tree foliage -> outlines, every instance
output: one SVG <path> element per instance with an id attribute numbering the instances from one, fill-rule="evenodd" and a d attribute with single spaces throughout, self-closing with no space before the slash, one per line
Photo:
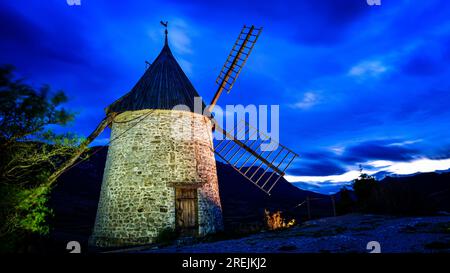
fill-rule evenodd
<path id="1" fill-rule="evenodd" d="M 371 210 L 371 204 L 372 204 L 371 200 L 376 193 L 378 189 L 378 183 L 374 177 L 369 175 L 365 173 L 361 173 L 359 177 L 355 179 L 352 185 L 354 191 L 357 198 L 357 204 L 360 209 L 365 210 Z"/>
<path id="2" fill-rule="evenodd" d="M 13 70 L 12 66 L 4 66 L 0 68 L 0 141 L 4 146 L 14 141 L 23 140 L 28 137 L 35 137 L 43 134 L 44 128 L 49 125 L 64 125 L 73 120 L 74 115 L 59 106 L 66 102 L 67 98 L 63 91 L 58 91 L 52 94 L 49 86 L 45 85 L 37 90 L 30 85 L 26 84 L 20 79 L 14 79 Z"/>
<path id="3" fill-rule="evenodd" d="M 354 210 L 355 203 L 352 197 L 352 192 L 348 188 L 344 186 L 340 190 L 338 194 L 339 198 L 339 199 L 336 205 L 337 215 L 341 215 L 353 212 Z"/>
<path id="4" fill-rule="evenodd" d="M 21 80 L 14 77 L 12 66 L 2 66 L 0 70 L 0 155 L 0 198 L 0 245 L 5 246 L 3 241 L 30 233 L 44 235 L 50 231 L 47 222 L 48 216 L 52 214 L 51 210 L 47 207 L 48 195 L 51 189 L 48 178 L 74 150 L 79 144 L 81 140 L 71 133 L 57 134 L 49 128 L 57 126 L 64 126 L 74 119 L 74 114 L 67 111 L 61 105 L 66 102 L 67 98 L 63 91 L 52 92 L 48 84 L 37 89 Z"/>

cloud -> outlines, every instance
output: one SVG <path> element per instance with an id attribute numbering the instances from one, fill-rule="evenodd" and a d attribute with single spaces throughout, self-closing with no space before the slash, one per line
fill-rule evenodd
<path id="1" fill-rule="evenodd" d="M 317 95 L 313 92 L 306 92 L 303 97 L 302 100 L 292 105 L 293 109 L 294 108 L 305 110 L 308 109 L 317 104 L 319 100 Z"/>
<path id="2" fill-rule="evenodd" d="M 388 113 L 392 116 L 391 120 L 399 120 L 399 119 L 412 121 L 416 124 L 419 124 L 425 121 L 429 121 L 431 119 L 447 116 L 450 110 L 450 107 L 447 107 L 450 96 L 449 87 L 443 86 L 442 87 L 436 86 L 436 88 L 415 90 L 408 91 L 408 96 L 396 97 L 395 101 L 392 101 L 391 105 L 392 109 Z M 427 123 L 420 126 L 422 130 L 426 130 Z M 414 84 L 408 88 L 414 89 Z"/>
<path id="3" fill-rule="evenodd" d="M 333 194 L 337 192 L 343 185 L 341 185 L 338 187 L 334 184 L 321 183 L 320 186 L 316 185 L 317 184 L 298 182 L 294 182 L 293 185 L 303 190 L 305 190 L 319 193 L 324 194 Z"/>
<path id="4" fill-rule="evenodd" d="M 415 159 L 420 156 L 422 152 L 417 144 L 421 142 L 420 140 L 388 139 L 378 139 L 374 140 L 368 140 L 345 145 L 343 144 L 332 146 L 325 149 L 317 149 L 301 153 L 303 160 L 315 162 L 315 161 L 331 163 L 331 162 L 345 168 L 345 166 L 357 167 L 357 165 L 365 162 L 378 160 L 397 161 L 407 161 Z M 300 169 L 301 165 L 298 166 Z"/>
<path id="5" fill-rule="evenodd" d="M 431 75 L 442 72 L 442 64 L 438 60 L 423 56 L 415 56 L 414 58 L 410 59 L 403 65 L 402 69 L 404 73 L 417 76 L 420 75 Z"/>
<path id="6" fill-rule="evenodd" d="M 174 18 L 169 21 L 168 34 L 168 38 L 169 46 L 173 49 L 176 54 L 181 55 L 186 55 L 193 54 L 192 37 L 198 36 L 197 30 L 198 28 L 191 23 L 189 23 L 185 20 L 180 18 Z M 149 37 L 151 38 L 154 43 L 159 43 L 163 40 L 164 34 L 164 30 L 160 25 L 154 24 L 148 32 Z"/>
<path id="7" fill-rule="evenodd" d="M 177 58 L 177 60 L 180 65 L 185 73 L 187 74 L 188 78 L 192 76 L 193 74 L 193 64 L 185 59 L 183 58 Z"/>
<path id="8" fill-rule="evenodd" d="M 348 163 L 359 163 L 364 162 L 368 160 L 384 160 L 399 161 L 412 160 L 419 154 L 418 150 L 411 147 L 407 147 L 404 145 L 392 145 L 400 142 L 395 140 L 392 142 L 394 140 L 374 140 L 372 141 L 365 141 L 346 148 L 340 159 Z"/>
<path id="9" fill-rule="evenodd" d="M 352 24 L 359 19 L 368 14 L 369 10 L 365 1 L 352 0 L 348 1 L 344 4 L 340 1 L 328 0 L 322 1 L 300 2 L 302 4 L 292 4 L 293 8 L 288 7 L 287 13 L 292 14 L 304 14 L 305 18 L 289 22 L 295 26 L 290 29 L 295 29 L 295 36 L 296 41 L 305 44 L 310 45 L 327 46 L 338 43 L 344 40 L 349 31 Z M 314 29 L 321 29 L 320 33 Z M 299 1 L 293 1 L 298 3 Z M 308 25 L 308 27 L 303 26 Z"/>
<path id="10" fill-rule="evenodd" d="M 401 71 L 407 75 L 416 76 L 426 76 L 440 74 L 446 70 L 448 61 L 446 58 L 445 54 L 449 54 L 444 51 L 449 49 L 439 46 L 427 44 L 415 50 L 406 57 L 401 66 Z"/>
<path id="11" fill-rule="evenodd" d="M 186 28 L 178 25 L 174 25 L 176 26 L 171 27 L 169 36 L 170 38 L 170 43 L 171 45 L 177 53 L 182 55 L 185 54 L 192 54 L 193 50 L 191 44 L 191 40 L 186 31 Z"/>
<path id="12" fill-rule="evenodd" d="M 256 6 L 254 1 L 244 0 L 233 0 L 227 1 L 225 6 L 223 1 L 210 0 L 212 1 L 192 0 L 187 5 L 186 1 L 178 0 L 169 0 L 168 3 L 189 7 L 186 12 L 192 17 L 203 24 L 213 25 L 214 24 L 223 24 L 223 26 L 230 26 L 232 21 L 239 22 L 246 22 L 250 21 L 256 24 L 268 26 L 274 28 L 283 28 L 283 32 L 285 37 L 295 42 L 310 45 L 318 45 L 325 46 L 342 41 L 351 24 L 370 12 L 370 8 L 365 1 L 357 0 L 347 0 L 344 4 L 340 1 L 332 0 L 310 1 L 287 0 L 282 2 L 266 1 L 260 1 Z"/>
<path id="13" fill-rule="evenodd" d="M 375 162 L 368 162 L 365 164 L 375 167 L 379 168 L 378 171 L 390 172 L 394 174 L 405 175 L 421 172 L 421 173 L 438 171 L 442 171 L 450 169 L 450 158 L 446 159 L 436 159 L 423 158 L 415 160 L 409 162 L 391 162 L 387 161 L 381 162 L 373 161 Z"/>
<path id="14" fill-rule="evenodd" d="M 64 18 L 64 20 L 54 25 L 50 28 L 23 15 L 12 8 L 0 7 L 0 24 L 5 27 L 0 28 L 0 35 L 2 42 L 1 50 L 6 51 L 18 50 L 22 51 L 23 58 L 29 65 L 33 66 L 43 61 L 60 62 L 65 64 L 80 65 L 88 65 L 90 61 L 86 53 L 89 46 L 87 40 L 82 36 L 80 32 L 74 32 L 70 31 L 74 24 L 73 18 Z"/>
<path id="15" fill-rule="evenodd" d="M 386 72 L 388 68 L 380 61 L 365 61 L 354 66 L 350 69 L 348 73 L 350 76 L 361 77 L 374 77 Z"/>
<path id="16" fill-rule="evenodd" d="M 346 171 L 343 165 L 333 160 L 322 159 L 320 160 L 312 161 L 308 161 L 304 162 L 300 161 L 297 168 L 291 168 L 288 172 L 293 175 L 303 176 L 326 175 L 335 175 L 340 174 Z"/>
<path id="17" fill-rule="evenodd" d="M 403 146 L 410 145 L 421 142 L 424 140 L 422 139 L 418 139 L 416 140 L 408 140 L 397 142 L 391 143 L 386 146 Z"/>
<path id="18" fill-rule="evenodd" d="M 364 172 L 371 175 L 379 172 L 396 173 L 407 173 L 406 169 L 410 169 L 413 173 L 417 171 L 426 171 L 426 162 L 418 161 L 423 153 L 417 145 L 423 140 L 418 139 L 414 140 L 396 139 L 379 139 L 364 141 L 349 145 L 338 145 L 327 148 L 301 153 L 302 156 L 289 171 L 288 181 L 293 182 L 322 182 L 326 181 L 332 183 L 348 182 L 358 177 L 359 173 L 359 164 L 363 167 Z M 431 159 L 433 162 L 428 169 L 438 168 L 437 161 Z"/>
<path id="19" fill-rule="evenodd" d="M 450 170 L 450 158 L 444 159 L 434 159 L 423 158 L 407 162 L 377 161 L 370 161 L 363 164 L 373 167 L 373 170 L 364 170 L 364 173 L 375 176 L 380 173 L 402 175 L 408 175 L 418 173 L 423 173 Z M 297 184 L 302 188 L 307 188 L 314 191 L 323 192 L 324 190 L 330 193 L 336 192 L 343 186 L 349 184 L 361 174 L 358 170 L 350 170 L 338 175 L 309 176 L 287 175 L 284 178 L 295 185 Z M 320 190 L 316 188 L 325 188 Z"/>
<path id="20" fill-rule="evenodd" d="M 367 165 L 371 167 L 378 168 L 383 168 L 393 165 L 391 164 L 395 164 L 391 161 L 383 160 L 374 160 L 376 161 L 371 161 L 364 164 Z"/>
<path id="21" fill-rule="evenodd" d="M 320 186 L 320 183 L 324 182 L 336 184 L 342 184 L 343 182 L 347 183 L 357 178 L 360 174 L 360 172 L 356 170 L 352 170 L 338 175 L 315 176 L 303 176 L 287 175 L 286 174 L 285 179 L 290 182 L 306 182 Z"/>
<path id="22" fill-rule="evenodd" d="M 329 148 L 329 149 L 337 155 L 342 155 L 345 150 L 345 147 L 341 146 L 333 146 Z"/>

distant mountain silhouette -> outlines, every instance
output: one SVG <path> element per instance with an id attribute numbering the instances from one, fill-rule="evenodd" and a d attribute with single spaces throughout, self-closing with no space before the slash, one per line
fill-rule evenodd
<path id="1" fill-rule="evenodd" d="M 382 213 L 403 214 L 426 214 L 435 213 L 439 211 L 445 211 L 450 212 L 450 172 L 443 172 L 441 173 L 420 173 L 413 176 L 395 177 L 387 177 L 380 181 L 380 189 L 378 199 L 378 208 Z"/>
<path id="2" fill-rule="evenodd" d="M 332 194 L 336 193 L 344 186 L 352 187 L 351 186 L 352 181 L 344 181 L 339 183 L 327 181 L 320 182 L 320 187 L 317 183 L 313 183 L 299 181 L 290 183 L 303 190 L 311 191 L 323 194 Z M 376 180 L 381 181 L 386 178 L 392 179 L 393 178 L 399 178 L 412 177 L 424 174 L 419 172 L 411 174 L 396 174 L 391 172 L 385 171 L 381 171 L 370 175 L 376 178 Z M 450 173 L 450 169 L 446 170 L 438 170 L 431 173 L 441 174 Z"/>
<path id="3" fill-rule="evenodd" d="M 372 213 L 396 215 L 431 215 L 439 212 L 450 213 L 450 172 L 433 173 L 419 173 L 414 175 L 400 176 L 387 176 L 377 183 L 377 187 L 373 188 L 369 197 L 365 201 L 367 208 L 363 211 Z M 340 199 L 340 192 L 334 194 L 338 202 Z M 350 190 L 351 197 L 356 201 L 356 195 Z M 352 187 L 347 185 L 347 189 L 352 190 Z"/>

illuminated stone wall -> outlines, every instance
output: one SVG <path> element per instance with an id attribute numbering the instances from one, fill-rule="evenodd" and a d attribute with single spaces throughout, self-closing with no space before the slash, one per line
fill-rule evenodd
<path id="1" fill-rule="evenodd" d="M 222 217 L 215 160 L 212 145 L 211 122 L 203 116 L 192 112 L 165 110 L 142 110 L 122 113 L 116 117 L 112 125 L 111 136 L 112 142 L 109 147 L 93 234 L 90 239 L 90 244 L 101 247 L 151 243 L 163 229 L 175 229 L 175 186 L 198 186 L 199 236 L 223 229 Z"/>

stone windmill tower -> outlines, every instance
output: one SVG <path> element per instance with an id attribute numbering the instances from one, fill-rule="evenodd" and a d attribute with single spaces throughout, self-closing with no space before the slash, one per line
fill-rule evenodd
<path id="1" fill-rule="evenodd" d="M 117 100 L 106 109 L 107 116 L 87 140 L 91 141 L 107 126 L 111 126 L 111 136 L 95 224 L 90 244 L 99 247 L 122 246 L 151 243 L 165 230 L 177 231 L 180 235 L 199 236 L 223 230 L 222 214 L 214 153 L 262 190 L 268 194 L 283 175 L 285 170 L 297 155 L 280 144 L 267 155 L 264 151 L 258 151 L 258 141 L 249 142 L 238 140 L 236 134 L 243 131 L 248 135 L 258 135 L 258 131 L 245 124 L 232 132 L 227 132 L 218 126 L 209 115 L 224 89 L 229 92 L 246 61 L 262 29 L 244 26 L 225 63 L 217 80 L 219 88 L 207 109 L 197 92 L 177 62 L 170 49 L 167 37 L 167 23 L 160 22 L 166 27 L 164 45 L 158 56 L 145 72 L 130 92 Z M 213 148 L 212 136 L 213 128 L 227 136 Z M 201 113 L 195 112 L 194 109 L 202 109 Z M 183 104 L 183 108 L 175 107 Z"/>
<path id="2" fill-rule="evenodd" d="M 163 230 L 176 228 L 182 233 L 192 235 L 202 235 L 221 230 L 223 226 L 215 160 L 212 145 L 212 121 L 201 114 L 188 111 L 172 110 L 176 105 L 185 105 L 194 111 L 194 99 L 200 97 L 172 54 L 168 43 L 166 30 L 165 43 L 160 53 L 131 91 L 108 107 L 107 113 L 114 113 L 111 129 L 111 139 L 117 138 L 109 147 L 95 225 L 91 239 L 91 243 L 98 246 L 113 246 L 139 244 L 152 242 Z M 176 128 L 187 128 L 188 135 L 182 129 L 177 136 Z M 203 109 L 204 105 L 200 100 L 200 105 Z M 119 137 L 125 133 L 126 137 Z"/>

